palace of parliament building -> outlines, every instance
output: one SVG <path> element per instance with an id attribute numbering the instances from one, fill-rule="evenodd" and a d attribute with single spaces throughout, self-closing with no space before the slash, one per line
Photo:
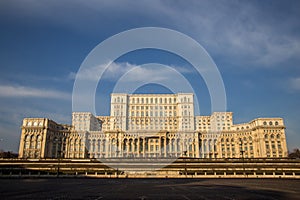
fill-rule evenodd
<path id="1" fill-rule="evenodd" d="M 59 124 L 47 118 L 25 118 L 22 123 L 19 153 L 19 158 L 106 158 L 151 157 L 166 158 L 175 157 L 210 158 L 246 158 L 287 157 L 287 149 L 284 122 L 282 118 L 257 118 L 247 123 L 233 124 L 233 112 L 215 112 L 208 116 L 194 116 L 194 101 L 193 94 L 189 93 L 167 94 L 125 94 L 111 93 L 110 116 L 96 116 L 88 112 L 72 112 L 72 125 Z"/>

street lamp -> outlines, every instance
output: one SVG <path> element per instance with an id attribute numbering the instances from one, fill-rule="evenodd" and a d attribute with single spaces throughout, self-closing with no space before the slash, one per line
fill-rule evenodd
<path id="1" fill-rule="evenodd" d="M 59 177 L 60 169 L 60 163 L 61 151 L 60 147 L 59 143 L 60 145 L 60 140 L 56 138 L 55 140 L 56 146 L 56 156 L 58 160 L 57 169 L 57 177 Z"/>
<path id="2" fill-rule="evenodd" d="M 241 150 L 240 152 L 241 152 L 242 157 L 243 171 L 244 176 L 245 174 L 245 169 L 244 160 L 244 156 L 245 150 Z"/>
<path id="3" fill-rule="evenodd" d="M 184 158 L 185 168 L 185 175 L 187 178 L 187 172 L 186 163 L 186 159 L 185 159 L 187 155 L 187 151 L 183 151 Z"/>

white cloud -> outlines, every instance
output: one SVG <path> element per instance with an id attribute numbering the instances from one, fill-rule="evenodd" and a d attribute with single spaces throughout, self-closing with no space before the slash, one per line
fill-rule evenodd
<path id="1" fill-rule="evenodd" d="M 9 150 L 16 152 L 18 151 L 21 130 L 20 129 L 22 122 L 23 118 L 28 117 L 42 117 L 51 119 L 59 123 L 71 123 L 71 113 L 68 106 L 62 104 L 53 103 L 53 100 L 43 102 L 44 107 L 39 107 L 27 101 L 22 101 L 22 103 L 16 104 L 5 104 L 5 106 L 0 106 L 0 139 L 4 139 L 2 140 L 0 149 Z M 3 102 L 1 102 L 1 105 L 4 105 Z"/>
<path id="2" fill-rule="evenodd" d="M 125 63 L 120 63 L 112 62 L 109 66 L 107 70 L 106 69 L 105 74 L 102 78 L 106 80 L 116 80 L 121 76 L 127 72 L 135 68 L 135 69 L 130 75 L 127 80 L 128 82 L 132 82 L 140 80 L 144 80 L 149 78 L 153 79 L 155 76 L 155 80 L 159 81 L 160 80 L 164 80 L 169 77 L 169 73 L 168 75 L 165 70 L 158 71 L 157 68 L 153 69 L 150 67 L 139 67 L 139 65 L 131 64 L 127 62 Z M 73 79 L 78 78 L 84 80 L 94 80 L 94 81 L 99 79 L 98 74 L 104 70 L 107 64 L 97 66 L 83 69 L 80 74 L 74 73 L 76 72 L 71 72 L 68 77 L 73 80 Z M 176 66 L 167 66 L 172 68 L 180 73 L 190 73 L 193 72 L 189 69 L 184 67 Z"/>
<path id="3" fill-rule="evenodd" d="M 298 58 L 300 53 L 300 40 L 299 35 L 294 35 L 291 31 L 293 27 L 297 27 L 300 23 L 293 21 L 290 17 L 291 15 L 287 15 L 288 18 L 276 18 L 277 12 L 271 12 L 272 8 L 267 12 L 257 5 L 249 3 L 246 4 L 232 3 L 218 1 L 218 4 L 215 6 L 207 4 L 202 7 L 209 7 L 207 11 L 203 10 L 196 12 L 183 12 L 183 15 L 178 16 L 176 20 L 181 24 L 187 23 L 191 25 L 190 29 L 193 36 L 211 51 L 225 57 L 237 64 L 241 63 L 259 67 L 270 67 L 293 58 Z M 172 15 L 176 16 L 175 10 Z M 182 26 L 185 30 L 186 26 Z M 272 20 L 269 19 L 272 15 Z M 233 9 L 238 7 L 240 9 Z"/>
<path id="4" fill-rule="evenodd" d="M 71 79 L 75 79 L 77 78 L 83 80 L 92 80 L 94 81 L 99 79 L 98 74 L 101 72 L 105 71 L 107 64 L 102 64 L 104 65 L 100 65 L 88 68 L 83 68 L 81 72 L 81 73 L 70 72 L 69 77 Z M 109 66 L 104 77 L 102 78 L 107 79 L 113 79 L 121 75 L 127 71 L 137 66 L 127 63 L 116 63 L 114 62 L 109 65 Z"/>
<path id="5" fill-rule="evenodd" d="M 94 1 L 96 0 L 86 1 L 76 0 L 69 4 L 58 1 L 49 1 L 41 3 L 39 1 L 33 0 L 28 2 L 14 5 L 20 15 L 30 16 L 35 19 L 45 19 L 56 24 L 73 29 L 86 34 L 98 34 L 98 28 L 94 25 L 103 24 L 100 30 L 106 29 L 109 23 L 116 22 L 121 22 L 113 26 L 114 33 L 125 29 L 123 25 L 127 20 L 129 25 L 132 17 L 140 19 L 141 23 L 136 24 L 128 27 L 155 26 L 162 26 L 175 29 L 193 37 L 205 46 L 212 53 L 226 57 L 229 62 L 234 63 L 239 66 L 246 64 L 261 67 L 272 66 L 277 65 L 292 58 L 298 58 L 300 53 L 300 41 L 299 34 L 295 31 L 299 29 L 298 2 L 290 2 L 288 6 L 285 2 L 271 4 L 266 7 L 261 4 L 254 1 L 243 3 L 236 1 L 189 1 L 189 3 L 168 1 L 121 1 Z M 107 18 L 99 18 L 99 13 Z M 55 9 L 55 15 L 52 14 Z M 110 13 L 114 13 L 113 17 Z"/>
<path id="6" fill-rule="evenodd" d="M 43 98 L 60 99 L 69 100 L 71 99 L 71 95 L 68 93 L 55 90 L 43 89 L 34 88 L 30 87 L 21 86 L 1 85 L 0 86 L 0 97 L 12 97 L 16 98 L 20 97 L 20 98 L 24 97 L 28 98 L 32 97 Z"/>

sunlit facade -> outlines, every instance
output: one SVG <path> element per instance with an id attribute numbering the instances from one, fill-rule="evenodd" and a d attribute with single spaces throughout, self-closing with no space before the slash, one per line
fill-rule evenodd
<path id="1" fill-rule="evenodd" d="M 210 116 L 194 116 L 194 99 L 192 93 L 180 93 L 178 94 L 111 94 L 110 116 L 95 116 L 88 112 L 72 112 L 72 125 L 62 125 L 45 118 L 27 118 L 23 120 L 19 154 L 20 158 L 83 158 L 148 157 L 155 157 L 164 158 L 185 156 L 199 158 L 234 158 L 287 157 L 287 150 L 283 118 L 258 118 L 243 124 L 233 124 L 233 112 L 215 112 Z"/>

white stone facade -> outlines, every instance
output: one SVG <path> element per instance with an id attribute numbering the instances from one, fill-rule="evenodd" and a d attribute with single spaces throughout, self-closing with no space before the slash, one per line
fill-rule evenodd
<path id="1" fill-rule="evenodd" d="M 60 125 L 50 120 L 42 118 L 26 118 L 23 122 L 19 153 L 21 158 L 45 158 L 49 157 L 82 158 L 140 157 L 174 157 L 185 156 L 199 158 L 237 158 L 246 157 L 250 158 L 265 157 L 287 157 L 287 152 L 284 123 L 282 118 L 257 118 L 248 123 L 240 124 L 233 124 L 233 112 L 216 112 L 209 116 L 194 116 L 194 109 L 193 94 L 186 93 L 178 94 L 111 94 L 111 116 L 95 116 L 87 112 L 73 112 L 72 117 L 72 126 Z M 54 125 L 56 128 L 48 128 Z"/>

